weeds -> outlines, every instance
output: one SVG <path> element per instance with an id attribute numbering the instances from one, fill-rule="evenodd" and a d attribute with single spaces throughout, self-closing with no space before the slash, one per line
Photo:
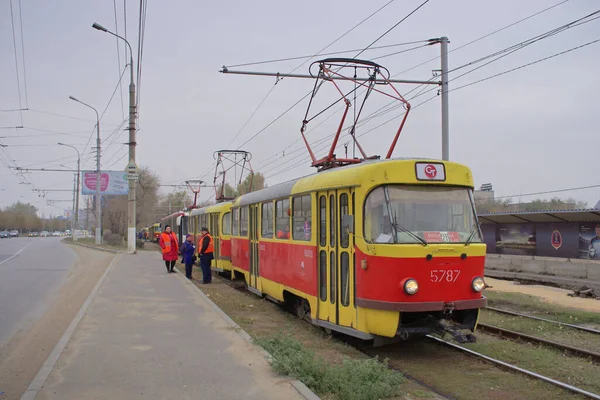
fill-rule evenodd
<path id="1" fill-rule="evenodd" d="M 386 362 L 379 362 L 375 359 L 358 360 L 345 358 L 341 365 L 330 365 L 289 335 L 281 334 L 257 340 L 273 357 L 272 366 L 278 372 L 300 380 L 318 394 L 330 394 L 340 400 L 375 400 L 393 396 L 399 393 L 399 386 L 404 382 L 404 378 L 398 373 L 388 369 Z"/>

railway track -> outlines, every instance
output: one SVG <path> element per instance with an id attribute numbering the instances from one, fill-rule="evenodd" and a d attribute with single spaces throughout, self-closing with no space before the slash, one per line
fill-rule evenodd
<path id="1" fill-rule="evenodd" d="M 503 368 L 520 373 L 525 375 L 548 383 L 566 390 L 586 397 L 591 399 L 600 400 L 600 395 L 582 389 L 548 377 L 503 361 L 496 359 L 466 348 L 446 341 L 430 335 L 426 335 L 429 339 L 438 344 L 457 350 L 486 361 Z"/>
<path id="2" fill-rule="evenodd" d="M 562 322 L 545 318 L 524 314 L 511 311 L 488 306 L 485 309 L 499 313 L 527 318 L 556 324 L 583 331 L 595 334 L 600 334 L 600 330 L 595 329 L 586 327 Z"/>
<path id="3" fill-rule="evenodd" d="M 593 352 L 583 349 L 557 342 L 526 334 L 498 327 L 482 323 L 478 323 L 478 330 L 490 333 L 504 338 L 513 339 L 521 339 L 533 343 L 542 344 L 561 350 L 565 351 L 565 350 L 582 357 L 587 357 L 596 363 L 600 363 L 600 353 Z"/>

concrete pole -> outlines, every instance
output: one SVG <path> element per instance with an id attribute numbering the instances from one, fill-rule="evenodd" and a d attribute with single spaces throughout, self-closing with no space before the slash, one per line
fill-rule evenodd
<path id="1" fill-rule="evenodd" d="M 73 231 L 73 240 L 77 242 L 77 236 L 76 232 L 79 228 L 79 204 L 80 182 L 80 157 L 78 152 L 77 171 L 77 180 L 76 195 L 75 216 L 75 228 Z"/>
<path id="2" fill-rule="evenodd" d="M 131 48 L 130 49 L 131 58 L 130 61 L 130 68 L 129 103 L 129 159 L 135 163 L 136 153 L 135 155 L 136 145 L 136 127 L 135 122 L 136 114 L 135 89 L 133 67 L 133 60 Z M 129 254 L 134 254 L 136 250 L 136 180 L 130 179 L 129 181 L 128 202 L 128 229 L 127 248 Z"/>
<path id="3" fill-rule="evenodd" d="M 102 244 L 102 221 L 101 198 L 101 172 L 100 168 L 101 162 L 101 143 L 100 136 L 99 119 L 98 117 L 97 128 L 97 155 L 96 178 L 96 217 L 95 242 L 97 245 Z"/>
<path id="4" fill-rule="evenodd" d="M 74 232 L 74 224 L 75 208 L 76 188 L 76 174 L 74 174 L 73 187 L 73 193 L 72 206 L 71 225 L 71 234 L 73 238 Z"/>
<path id="5" fill-rule="evenodd" d="M 448 90 L 448 45 L 449 41 L 447 37 L 440 37 L 441 51 L 441 98 L 442 108 L 441 112 L 442 118 L 442 159 L 448 162 L 449 158 L 449 113 Z"/>

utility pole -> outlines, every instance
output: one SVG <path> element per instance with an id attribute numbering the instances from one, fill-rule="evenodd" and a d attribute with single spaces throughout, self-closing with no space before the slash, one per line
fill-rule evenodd
<path id="1" fill-rule="evenodd" d="M 449 160 L 449 112 L 448 89 L 448 45 L 449 41 L 447 37 L 440 37 L 441 59 L 441 105 L 442 127 L 442 158 L 445 162 Z"/>
<path id="2" fill-rule="evenodd" d="M 81 159 L 79 150 L 74 146 L 58 142 L 58 145 L 69 147 L 77 151 L 78 156 L 77 163 L 77 171 L 75 175 L 74 190 L 74 209 L 75 227 L 72 232 L 73 241 L 77 241 L 76 231 L 79 227 L 79 199 L 80 183 L 79 185 L 80 179 L 80 159 Z"/>
<path id="3" fill-rule="evenodd" d="M 70 99 L 90 108 L 94 110 L 96 114 L 97 118 L 97 122 L 96 126 L 97 130 L 97 144 L 96 149 L 97 153 L 96 180 L 96 216 L 97 220 L 96 222 L 95 243 L 98 245 L 102 243 L 102 222 L 101 199 L 100 195 L 101 191 L 101 183 L 100 185 L 101 177 L 100 165 L 101 159 L 101 142 L 100 138 L 99 117 L 98 111 L 93 107 L 88 104 L 83 102 L 72 96 L 69 96 Z"/>
<path id="4" fill-rule="evenodd" d="M 137 175 L 138 171 L 135 162 L 136 132 L 135 120 L 136 116 L 135 88 L 134 79 L 133 52 L 130 44 L 125 38 L 114 33 L 97 23 L 93 23 L 92 27 L 100 31 L 108 33 L 124 41 L 128 45 L 130 53 L 130 63 L 129 106 L 129 163 L 127 169 L 127 173 Z M 129 254 L 134 254 L 136 251 L 136 185 L 137 179 L 129 178 L 128 203 L 128 236 L 127 241 Z"/>

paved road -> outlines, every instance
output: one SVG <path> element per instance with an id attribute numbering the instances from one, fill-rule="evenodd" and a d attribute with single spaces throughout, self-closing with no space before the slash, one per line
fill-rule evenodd
<path id="1" fill-rule="evenodd" d="M 0 239 L 0 347 L 4 344 L 18 331 L 30 327 L 48 308 L 61 285 L 66 279 L 74 264 L 76 257 L 73 251 L 66 245 L 60 243 L 60 238 L 24 238 Z"/>

